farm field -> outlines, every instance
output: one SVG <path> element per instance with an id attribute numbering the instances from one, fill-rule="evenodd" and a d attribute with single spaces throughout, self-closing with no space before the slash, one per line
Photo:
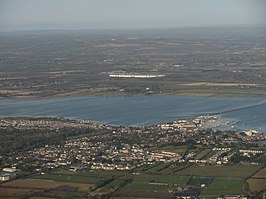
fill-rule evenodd
<path id="1" fill-rule="evenodd" d="M 198 176 L 194 176 L 188 181 L 187 185 L 188 185 L 196 187 L 201 187 L 202 184 L 205 184 L 207 186 L 212 183 L 212 182 L 214 179 L 214 177 L 210 177 Z"/>
<path id="2" fill-rule="evenodd" d="M 122 171 L 114 170 L 110 171 L 104 170 L 100 170 L 98 171 L 86 172 L 85 175 L 87 176 L 96 177 L 100 177 L 104 178 L 114 176 L 119 176 L 123 175 L 128 174 L 128 171 Z M 83 176 L 83 173 L 82 174 Z"/>
<path id="3" fill-rule="evenodd" d="M 63 182 L 57 182 L 50 180 L 31 179 L 17 179 L 19 180 L 14 180 L 6 183 L 3 185 L 10 187 L 16 188 L 35 189 L 51 189 L 56 188 L 62 186 L 66 186 L 78 188 L 79 191 L 88 191 L 95 186 L 92 184 L 75 183 Z M 0 188 L 2 188 L 1 186 Z"/>
<path id="4" fill-rule="evenodd" d="M 24 195 L 28 193 L 33 191 L 33 189 L 18 188 L 14 188 L 0 187 L 0 198 L 6 199 L 7 198 L 19 198 Z"/>
<path id="5" fill-rule="evenodd" d="M 194 188 L 200 188 L 203 183 L 206 187 L 202 189 L 201 196 L 208 196 L 226 194 L 246 194 L 247 189 L 244 178 L 254 174 L 247 182 L 251 191 L 262 191 L 266 186 L 266 179 L 252 178 L 255 176 L 264 176 L 265 172 L 265 168 L 259 171 L 263 165 L 232 165 L 210 166 L 212 165 L 198 166 L 194 165 L 179 171 L 174 174 L 176 175 L 164 174 L 165 170 L 174 170 L 174 165 L 168 165 L 168 163 L 155 163 L 157 164 L 145 165 L 130 172 L 126 171 L 96 171 L 74 172 L 67 170 L 61 169 L 42 175 L 38 175 L 30 179 L 23 179 L 15 180 L 1 184 L 0 189 L 0 198 L 12 198 L 17 199 L 29 193 L 35 192 L 38 195 L 34 195 L 35 199 L 71 198 L 83 197 L 99 183 L 107 179 L 116 178 L 93 192 L 97 194 L 109 193 L 122 186 L 117 192 L 125 194 L 130 193 L 132 198 L 139 196 L 145 196 L 154 197 L 154 193 L 169 193 L 168 190 L 174 190 L 181 186 L 190 186 Z M 45 190 L 45 193 L 37 193 Z M 149 195 L 140 195 L 144 193 Z M 165 167 L 166 169 L 160 170 Z"/>
<path id="6" fill-rule="evenodd" d="M 234 177 L 240 177 L 244 178 L 249 176 L 251 175 L 261 168 L 261 165 L 229 165 L 223 166 L 225 165 L 213 166 L 207 166 L 209 165 L 203 166 L 197 166 L 193 165 L 193 166 L 187 168 L 183 170 L 177 172 L 176 175 L 187 175 L 204 176 L 225 177 L 229 176 Z"/>
<path id="7" fill-rule="evenodd" d="M 144 192 L 147 191 L 152 194 L 157 192 L 166 193 L 170 190 L 176 189 L 181 186 L 191 186 L 194 188 L 200 188 L 203 183 L 206 187 L 202 189 L 201 196 L 208 196 L 226 194 L 228 195 L 233 194 L 246 194 L 245 177 L 255 172 L 262 166 L 258 165 L 229 165 L 227 166 L 207 166 L 203 167 L 199 166 L 192 166 L 178 172 L 174 175 L 160 174 L 162 173 L 155 174 L 143 172 L 142 174 L 133 174 L 128 172 L 118 171 L 104 171 L 80 172 L 73 172 L 66 170 L 56 170 L 51 173 L 37 176 L 33 179 L 24 179 L 16 180 L 4 183 L 5 187 L 0 187 L 0 198 L 5 198 L 5 197 L 17 199 L 30 192 L 36 192 L 44 190 L 54 189 L 33 197 L 33 199 L 71 198 L 82 197 L 86 195 L 91 189 L 95 187 L 97 183 L 109 178 L 115 175 L 115 179 L 109 183 L 97 189 L 96 193 L 103 193 L 115 190 L 128 179 L 132 179 L 132 182 L 126 183 L 120 190 L 124 193 Z M 266 179 L 254 179 L 252 178 L 248 180 L 248 184 L 251 191 L 262 191 L 266 186 Z M 163 163 L 158 163 L 160 164 L 148 165 L 149 170 L 159 167 L 162 167 Z M 133 194 L 131 198 L 136 199 L 136 195 Z M 112 197 L 119 199 L 123 199 L 123 197 Z M 193 176 L 189 175 L 193 172 Z M 259 171 L 264 173 L 264 170 Z"/>
<path id="8" fill-rule="evenodd" d="M 125 180 L 120 179 L 116 179 L 106 185 L 105 188 L 112 188 L 110 189 L 114 188 L 118 188 L 120 184 L 124 182 Z"/>
<path id="9" fill-rule="evenodd" d="M 104 178 L 108 177 L 115 176 L 123 175 L 129 173 L 126 171 L 116 171 L 118 170 L 111 171 L 103 170 L 95 171 L 79 172 L 74 172 L 67 170 L 59 169 L 61 170 L 56 170 L 52 172 L 52 174 L 67 175 L 85 176 L 89 177 Z"/>
<path id="10" fill-rule="evenodd" d="M 18 196 L 20 198 L 30 192 L 35 191 L 39 191 L 40 193 L 35 194 L 34 197 L 40 197 L 48 199 L 57 198 L 74 198 L 83 197 L 100 183 L 115 176 L 118 178 L 112 181 L 108 184 L 96 191 L 104 192 L 102 191 L 108 191 L 114 188 L 116 188 L 127 179 L 125 175 L 129 172 L 119 171 L 100 171 L 78 172 L 74 172 L 67 170 L 62 169 L 58 170 L 54 170 L 53 172 L 42 175 L 35 176 L 31 179 L 23 179 L 15 180 L 8 182 L 4 183 L 4 185 L 12 188 L 21 189 L 21 191 L 16 190 L 16 191 L 11 190 L 8 196 Z M 5 186 L 0 188 L 5 189 Z M 40 192 L 45 191 L 44 194 Z M 125 177 L 120 179 L 119 177 Z"/>
<path id="11" fill-rule="evenodd" d="M 146 170 L 145 169 L 145 173 L 157 173 L 165 168 L 166 168 L 170 165 L 167 163 L 160 163 L 156 165 L 155 166 L 150 168 Z"/>
<path id="12" fill-rule="evenodd" d="M 162 164 L 163 163 L 156 163 L 154 164 L 146 164 L 140 167 L 134 169 L 134 172 L 144 172 L 152 169 Z"/>
<path id="13" fill-rule="evenodd" d="M 210 185 L 210 186 L 205 188 L 201 194 L 202 195 L 208 196 L 217 195 L 215 196 L 224 194 L 228 195 L 239 194 L 245 194 L 245 186 L 244 181 L 240 179 L 220 178 L 216 178 Z"/>
<path id="14" fill-rule="evenodd" d="M 210 153 L 211 150 L 209 149 L 204 149 L 204 150 L 197 154 L 196 158 L 194 159 L 201 159 L 206 156 L 206 155 Z"/>
<path id="15" fill-rule="evenodd" d="M 181 176 L 163 175 L 157 175 L 143 174 L 134 178 L 134 181 L 137 182 L 147 182 L 162 183 L 166 183 L 180 185 L 185 185 L 189 178 L 190 177 L 185 176 Z"/>
<path id="16" fill-rule="evenodd" d="M 90 184 L 97 184 L 95 183 L 99 182 L 105 178 L 99 177 L 79 175 L 68 175 L 49 173 L 50 174 L 39 175 L 34 177 L 33 179 L 48 180 L 53 180 L 59 182 L 79 183 Z"/>
<path id="17" fill-rule="evenodd" d="M 94 185 L 90 184 L 77 183 L 61 182 L 57 182 L 49 180 L 29 179 L 20 179 L 4 183 L 0 188 L 0 198 L 9 198 L 13 197 L 16 198 L 20 198 L 25 197 L 26 194 L 30 194 L 34 193 L 34 197 L 31 198 L 44 198 L 48 199 L 57 198 L 73 198 L 85 196 L 93 187 L 94 189 Z M 37 197 L 37 196 L 41 196 L 42 197 Z"/>
<path id="18" fill-rule="evenodd" d="M 44 196 L 47 196 L 53 198 L 53 197 L 56 198 L 74 198 L 83 197 L 87 194 L 84 192 L 69 191 L 63 190 L 52 190 L 54 191 L 49 191 L 49 192 L 44 194 Z"/>
<path id="19" fill-rule="evenodd" d="M 141 182 L 133 182 L 131 183 L 126 186 L 125 185 L 125 189 L 136 190 L 153 190 L 166 191 L 172 188 L 172 186 L 170 184 L 166 183 L 157 183 Z"/>
<path id="20" fill-rule="evenodd" d="M 256 179 L 250 178 L 252 179 L 248 179 L 247 182 L 249 186 L 249 189 L 254 192 L 257 191 L 259 191 L 266 190 L 266 179 Z"/>
<path id="21" fill-rule="evenodd" d="M 167 191 L 181 185 L 186 185 L 187 181 L 188 181 L 189 177 L 185 176 L 176 176 L 176 177 L 169 175 L 157 175 L 145 174 L 141 174 L 143 175 L 135 176 L 133 182 L 130 183 L 124 187 L 124 189 L 137 190 L 142 190 Z"/>
<path id="22" fill-rule="evenodd" d="M 166 168 L 161 170 L 160 173 L 161 174 L 163 174 L 167 175 L 172 174 L 175 168 L 174 165 L 170 165 L 170 166 Z"/>
<path id="23" fill-rule="evenodd" d="M 253 175 L 252 177 L 257 178 L 265 178 L 266 180 L 266 167 L 264 168 Z"/>

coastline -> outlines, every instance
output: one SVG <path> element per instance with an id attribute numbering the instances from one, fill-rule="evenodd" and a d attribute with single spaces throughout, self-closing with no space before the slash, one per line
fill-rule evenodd
<path id="1" fill-rule="evenodd" d="M 52 99 L 68 97 L 120 97 L 145 96 L 174 96 L 203 97 L 207 97 L 228 98 L 257 98 L 266 99 L 266 94 L 260 93 L 218 93 L 208 92 L 204 93 L 198 92 L 180 92 L 160 93 L 154 93 L 150 94 L 144 93 L 138 93 L 130 94 L 118 92 L 101 92 L 97 93 L 78 93 L 74 94 L 68 93 L 64 93 L 46 96 L 42 96 L 30 95 L 25 96 L 17 95 L 6 97 L 1 96 L 0 99 L 48 99 Z"/>

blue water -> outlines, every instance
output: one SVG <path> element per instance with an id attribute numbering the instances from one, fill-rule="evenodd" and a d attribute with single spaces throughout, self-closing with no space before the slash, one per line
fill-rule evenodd
<path id="1" fill-rule="evenodd" d="M 74 119 L 81 119 L 116 125 L 146 126 L 156 124 L 172 121 L 176 119 L 182 119 L 190 118 L 201 115 L 222 112 L 227 112 L 220 114 L 220 118 L 229 119 L 239 122 L 235 125 L 235 129 L 255 129 L 261 131 L 266 132 L 266 99 L 256 98 L 225 98 L 203 97 L 163 96 L 141 96 L 119 97 L 108 97 L 85 96 L 81 97 L 70 97 L 47 99 L 0 99 L 0 116 L 47 116 L 64 117 Z M 259 105 L 253 107 L 253 105 Z"/>

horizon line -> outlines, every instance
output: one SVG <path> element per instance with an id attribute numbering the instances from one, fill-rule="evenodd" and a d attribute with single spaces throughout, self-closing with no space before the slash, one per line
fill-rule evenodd
<path id="1" fill-rule="evenodd" d="M 188 29 L 197 29 L 210 28 L 208 29 L 217 28 L 262 28 L 266 28 L 265 24 L 244 24 L 242 25 L 212 25 L 192 26 L 183 26 L 175 27 L 177 26 L 171 27 L 150 27 L 144 28 L 146 27 L 132 28 L 84 28 L 72 28 L 68 27 L 62 28 L 35 28 L 37 29 L 31 28 L 18 29 L 10 30 L 12 29 L 6 30 L 1 30 L 0 28 L 0 33 L 17 32 L 24 32 L 43 31 L 136 31 L 155 30 L 169 30 Z"/>

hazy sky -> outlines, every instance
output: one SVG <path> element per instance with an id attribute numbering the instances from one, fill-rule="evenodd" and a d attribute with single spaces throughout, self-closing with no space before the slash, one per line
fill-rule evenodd
<path id="1" fill-rule="evenodd" d="M 209 26 L 256 25 L 262 25 L 266 26 L 266 0 L 0 0 L 0 31 L 30 29 L 111 29 L 156 28 L 164 28 Z"/>

